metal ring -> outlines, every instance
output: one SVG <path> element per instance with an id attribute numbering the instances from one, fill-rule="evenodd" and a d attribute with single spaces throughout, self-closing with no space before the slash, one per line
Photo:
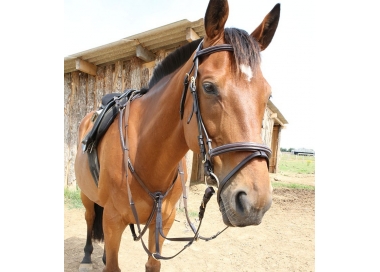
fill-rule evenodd
<path id="1" fill-rule="evenodd" d="M 151 255 L 154 259 L 158 261 L 158 260 L 155 256 L 156 253 L 152 253 L 152 255 Z"/>
<path id="2" fill-rule="evenodd" d="M 210 175 L 212 175 L 214 179 L 215 179 L 217 183 L 217 187 L 219 188 L 219 181 L 216 175 L 212 172 L 210 172 Z"/>

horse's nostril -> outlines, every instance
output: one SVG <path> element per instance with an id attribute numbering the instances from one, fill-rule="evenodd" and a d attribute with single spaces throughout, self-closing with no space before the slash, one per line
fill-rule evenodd
<path id="1" fill-rule="evenodd" d="M 243 214 L 247 213 L 249 210 L 249 204 L 246 192 L 243 192 L 243 191 L 236 194 L 236 211 Z"/>

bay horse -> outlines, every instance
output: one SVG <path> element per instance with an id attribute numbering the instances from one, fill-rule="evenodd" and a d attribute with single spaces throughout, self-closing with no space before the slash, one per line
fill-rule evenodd
<path id="1" fill-rule="evenodd" d="M 260 52 L 266 49 L 275 34 L 280 16 L 280 4 L 276 5 L 266 16 L 258 27 L 250 34 L 240 29 L 224 27 L 229 13 L 228 1 L 210 0 L 204 17 L 205 37 L 190 43 L 174 51 L 157 66 L 147 88 L 127 91 L 119 97 L 115 96 L 113 102 L 119 106 L 114 119 L 110 119 L 108 129 L 97 140 L 96 145 L 86 146 L 88 138 L 100 115 L 95 111 L 88 113 L 79 124 L 78 146 L 75 164 L 75 173 L 85 211 L 85 218 L 87 225 L 87 237 L 82 264 L 91 264 L 92 240 L 104 240 L 104 272 L 121 271 L 118 264 L 118 253 L 122 234 L 127 225 L 139 227 L 139 236 L 148 231 L 148 246 L 143 245 L 149 257 L 145 265 L 146 271 L 161 271 L 162 245 L 175 219 L 176 211 L 175 206 L 182 193 L 182 187 L 179 176 L 183 177 L 183 158 L 189 149 L 202 156 L 206 174 L 218 184 L 217 198 L 224 224 L 233 227 L 242 227 L 261 224 L 264 213 L 271 207 L 272 191 L 268 170 L 268 159 L 272 151 L 262 143 L 261 132 L 262 122 L 266 106 L 271 94 L 271 90 L 260 69 Z M 139 224 L 145 225 L 144 230 L 140 229 Z M 90 156 L 95 150 L 96 158 Z M 97 168 L 94 172 L 94 162 Z"/>

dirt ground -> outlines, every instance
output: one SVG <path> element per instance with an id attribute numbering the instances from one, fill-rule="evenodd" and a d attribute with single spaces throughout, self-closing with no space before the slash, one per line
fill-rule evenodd
<path id="1" fill-rule="evenodd" d="M 215 239 L 207 242 L 200 240 L 194 243 L 174 259 L 162 261 L 161 271 L 165 272 L 238 271 L 256 272 L 271 271 L 299 271 L 306 272 L 315 270 L 315 191 L 298 189 L 274 189 L 273 203 L 260 225 L 242 228 L 229 228 Z M 84 255 L 83 250 L 85 243 L 86 226 L 84 218 L 84 209 L 70 209 L 65 206 L 64 213 L 64 272 L 78 271 L 80 263 Z M 140 242 L 134 242 L 130 231 L 127 227 L 122 238 L 119 254 L 119 265 L 122 271 L 145 271 L 145 264 L 147 256 Z M 208 237 L 223 229 L 224 225 L 214 195 L 208 204 L 200 231 L 202 236 Z M 311 185 L 315 183 L 314 175 L 296 174 L 271 174 L 271 180 L 284 183 L 297 183 Z M 178 211 L 176 219 L 168 236 L 173 237 L 191 236 L 192 232 L 187 225 L 184 213 Z M 188 206 L 188 210 L 197 213 L 205 188 L 204 184 L 191 185 Z M 104 268 L 101 258 L 104 244 L 95 242 L 93 256 L 93 272 L 99 272 Z M 165 241 L 162 256 L 171 256 L 178 252 L 187 243 Z"/>

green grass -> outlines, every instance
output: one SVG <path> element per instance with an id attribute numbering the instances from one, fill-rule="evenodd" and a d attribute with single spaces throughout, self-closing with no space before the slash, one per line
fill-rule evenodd
<path id="1" fill-rule="evenodd" d="M 274 188 L 281 188 L 298 189 L 315 190 L 315 186 L 300 184 L 292 183 L 288 183 L 272 182 L 273 189 Z"/>
<path id="2" fill-rule="evenodd" d="M 279 161 L 278 170 L 281 172 L 286 172 L 302 174 L 314 174 L 315 172 L 315 157 L 313 156 L 298 156 L 290 154 L 283 153 Z"/>
<path id="3" fill-rule="evenodd" d="M 82 208 L 83 206 L 80 196 L 80 191 L 79 189 L 75 190 L 70 190 L 66 188 L 64 190 L 64 200 L 65 204 L 68 204 L 68 207 L 71 209 L 78 208 Z"/>
<path id="4" fill-rule="evenodd" d="M 301 156 L 293 155 L 289 153 L 282 153 L 282 154 L 279 160 L 278 168 L 278 172 L 282 174 L 315 174 L 315 156 Z M 272 186 L 275 188 L 283 188 L 298 189 L 315 190 L 315 186 L 294 183 L 290 183 L 272 182 Z"/>

